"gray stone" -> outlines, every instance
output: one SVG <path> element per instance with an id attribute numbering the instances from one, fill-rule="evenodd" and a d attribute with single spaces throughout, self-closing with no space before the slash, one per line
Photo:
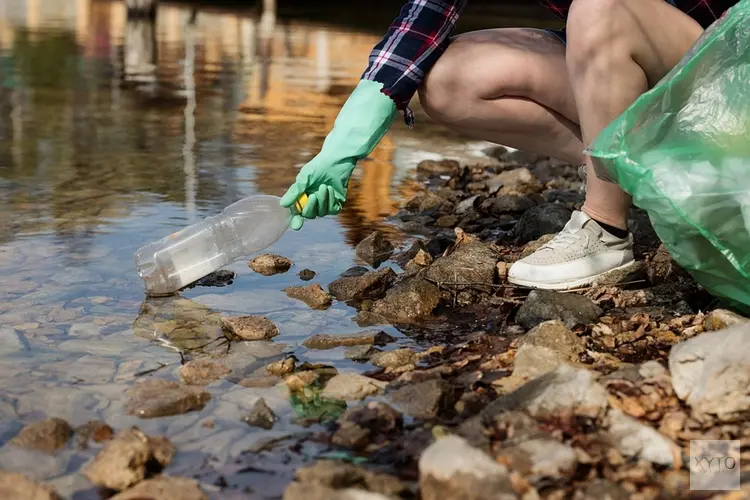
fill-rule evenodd
<path id="1" fill-rule="evenodd" d="M 407 384 L 394 390 L 390 395 L 391 400 L 402 410 L 412 417 L 427 420 L 437 418 L 439 414 L 447 409 L 452 407 L 455 402 L 455 393 L 453 387 L 447 382 L 441 379 L 434 379 L 414 384 Z"/>
<path id="2" fill-rule="evenodd" d="M 724 422 L 739 420 L 745 420 L 750 417 L 750 332 L 750 324 L 741 323 L 720 331 L 704 333 L 672 347 L 668 362 L 675 394 L 690 406 L 694 417 L 703 420 L 717 419 Z"/>
<path id="3" fill-rule="evenodd" d="M 127 490 L 114 496 L 109 500 L 172 500 L 176 499 L 185 500 L 208 500 L 209 497 L 205 494 L 196 480 L 185 478 L 162 475 L 142 482 Z"/>
<path id="4" fill-rule="evenodd" d="M 708 313 L 704 321 L 704 327 L 706 331 L 715 331 L 724 329 L 734 325 L 750 322 L 750 319 L 744 317 L 731 311 L 722 309 L 718 309 Z"/>
<path id="5" fill-rule="evenodd" d="M 259 398 L 254 405 L 250 413 L 242 419 L 244 422 L 253 427 L 259 427 L 267 430 L 272 428 L 276 422 L 277 418 L 275 414 L 267 404 L 263 398 Z"/>
<path id="6" fill-rule="evenodd" d="M 414 362 L 416 358 L 414 352 L 409 348 L 403 348 L 390 351 L 382 351 L 374 354 L 370 359 L 371 363 L 376 366 L 386 368 L 397 368 Z"/>
<path id="7" fill-rule="evenodd" d="M 555 234 L 561 231 L 570 219 L 572 211 L 563 205 L 555 203 L 546 203 L 527 210 L 521 217 L 518 222 L 513 231 L 517 244 L 524 244 L 538 239 L 547 234 Z"/>
<path id="8" fill-rule="evenodd" d="M 386 387 L 386 383 L 354 373 L 340 373 L 329 380 L 326 384 L 322 394 L 325 398 L 347 400 L 361 400 L 365 398 L 379 393 Z"/>
<path id="9" fill-rule="evenodd" d="M 602 315 L 602 310 L 587 297 L 573 293 L 563 293 L 545 290 L 534 290 L 528 296 L 516 315 L 516 322 L 525 328 L 530 329 L 545 321 L 554 320 L 561 320 L 568 328 L 572 328 L 579 324 L 586 325 L 594 322 Z"/>
<path id="10" fill-rule="evenodd" d="M 374 473 L 352 464 L 336 460 L 320 460 L 311 465 L 297 469 L 295 477 L 296 483 L 303 486 L 303 488 L 295 489 L 293 494 L 285 491 L 284 500 L 310 500 L 314 499 L 327 500 L 373 500 L 380 499 L 383 495 L 387 498 L 401 498 L 409 489 L 397 478 L 386 474 Z M 351 489 L 362 489 L 373 494 L 379 494 L 379 497 L 351 496 Z M 323 493 L 330 493 L 331 490 L 335 490 L 337 494 L 344 492 L 347 496 L 316 496 L 320 492 L 319 488 L 324 488 Z"/>
<path id="11" fill-rule="evenodd" d="M 618 449 L 623 456 L 644 459 L 663 466 L 673 466 L 676 458 L 680 456 L 680 449 L 668 438 L 654 429 L 627 415 L 618 409 L 613 408 L 608 411 L 609 434 L 614 440 Z"/>
<path id="12" fill-rule="evenodd" d="M 0 354 L 7 354 L 24 350 L 25 346 L 14 329 L 9 327 L 0 327 Z"/>
<path id="13" fill-rule="evenodd" d="M 490 193 L 495 193 L 498 195 L 526 195 L 538 193 L 542 191 L 543 187 L 541 183 L 528 168 L 519 168 L 503 172 L 489 179 L 486 183 Z"/>
<path id="14" fill-rule="evenodd" d="M 344 358 L 355 361 L 368 361 L 376 353 L 380 351 L 371 345 L 357 345 L 346 348 L 344 354 Z"/>
<path id="15" fill-rule="evenodd" d="M 137 416 L 141 418 L 151 418 L 177 415 L 193 411 L 198 411 L 204 408 L 206 404 L 211 398 L 210 393 L 195 387 L 182 385 L 178 383 L 159 379 L 150 379 L 137 385 L 128 391 L 130 399 L 126 405 L 126 412 L 131 415 Z"/>
<path id="16" fill-rule="evenodd" d="M 560 354 L 563 358 L 572 362 L 577 362 L 581 354 L 585 352 L 586 348 L 586 342 L 567 327 L 560 320 L 551 320 L 539 324 L 521 338 L 520 346 L 527 346 L 546 347 Z"/>
<path id="17" fill-rule="evenodd" d="M 338 419 L 338 428 L 332 437 L 332 444 L 356 450 L 365 450 L 371 441 L 379 436 L 388 437 L 396 433 L 400 433 L 403 428 L 403 418 L 401 414 L 386 404 L 374 401 L 367 404 L 349 409 Z"/>
<path id="18" fill-rule="evenodd" d="M 101 331 L 101 327 L 93 323 L 77 323 L 72 325 L 71 325 L 68 333 L 72 336 L 96 336 L 100 335 Z"/>
<path id="19" fill-rule="evenodd" d="M 205 359 L 197 359 L 188 362 L 180 368 L 180 375 L 183 381 L 189 385 L 206 385 L 221 379 L 227 376 L 231 373 L 231 369 L 220 363 Z"/>
<path id="20" fill-rule="evenodd" d="M 376 271 L 366 272 L 360 275 L 343 276 L 328 285 L 329 292 L 338 300 L 342 301 L 357 300 L 357 301 L 366 299 L 375 300 L 383 296 L 394 281 L 396 277 L 395 271 L 388 267 Z"/>
<path id="21" fill-rule="evenodd" d="M 355 252 L 358 257 L 368 264 L 374 267 L 378 266 L 383 262 L 389 259 L 393 253 L 394 249 L 393 245 L 385 237 L 381 232 L 375 231 L 359 243 L 356 247 Z"/>

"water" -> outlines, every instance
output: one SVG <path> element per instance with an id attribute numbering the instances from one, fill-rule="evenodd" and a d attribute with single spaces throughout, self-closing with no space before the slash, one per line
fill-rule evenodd
<path id="1" fill-rule="evenodd" d="M 376 228 L 388 232 L 397 245 L 409 242 L 383 221 L 414 188 L 411 170 L 419 159 L 444 154 L 481 160 L 480 147 L 433 127 L 417 108 L 419 126 L 410 132 L 400 121 L 356 173 L 350 187 L 350 200 L 342 214 L 308 223 L 301 232 L 289 231 L 267 251 L 282 254 L 296 263 L 288 273 L 267 278 L 253 273 L 242 260 L 228 267 L 238 274 L 233 284 L 223 288 L 193 287 L 175 298 L 146 300 L 131 257 L 137 248 L 181 229 L 246 196 L 260 193 L 280 196 L 293 181 L 299 167 L 316 153 L 339 108 L 357 80 L 382 28 L 333 27 L 254 7 L 245 11 L 197 10 L 169 3 L 161 6 L 156 23 L 127 21 L 120 2 L 78 0 L 3 0 L 0 4 L 0 248 L 0 469 L 16 470 L 52 483 L 65 498 L 99 498 L 76 470 L 93 454 L 70 447 L 52 456 L 21 452 L 6 444 L 24 424 L 48 417 L 62 417 L 75 426 L 99 418 L 118 430 L 134 424 L 146 432 L 167 435 L 180 450 L 167 473 L 192 475 L 209 456 L 212 463 L 223 464 L 262 438 L 301 430 L 290 423 L 294 414 L 288 398 L 276 389 L 250 389 L 226 380 L 207 387 L 213 398 L 203 411 L 145 421 L 125 414 L 126 389 L 149 376 L 177 379 L 180 361 L 202 352 L 226 352 L 219 321 L 222 314 L 263 314 L 278 325 L 282 333 L 271 342 L 233 343 L 227 357 L 251 373 L 291 352 L 303 361 L 332 364 L 342 370 L 368 368 L 343 360 L 342 351 L 306 351 L 300 343 L 312 334 L 358 332 L 353 309 L 337 302 L 327 311 L 315 311 L 283 294 L 282 288 L 302 283 L 295 274 L 305 267 L 317 271 L 315 282 L 325 285 L 357 261 L 352 247 Z M 240 421 L 261 395 L 281 418 L 272 432 L 258 432 Z M 411 341 L 391 327 L 384 329 L 403 345 Z"/>

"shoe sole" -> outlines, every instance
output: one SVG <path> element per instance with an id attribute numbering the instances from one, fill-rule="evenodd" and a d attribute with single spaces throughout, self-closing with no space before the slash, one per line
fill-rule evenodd
<path id="1" fill-rule="evenodd" d="M 599 274 L 589 277 L 567 282 L 555 283 L 536 283 L 520 280 L 508 279 L 509 283 L 519 286 L 532 289 L 555 290 L 567 290 L 585 287 L 590 285 L 605 276 L 611 273 L 620 272 L 627 270 L 632 267 L 634 270 L 639 267 L 638 261 L 631 261 L 631 262 Z"/>

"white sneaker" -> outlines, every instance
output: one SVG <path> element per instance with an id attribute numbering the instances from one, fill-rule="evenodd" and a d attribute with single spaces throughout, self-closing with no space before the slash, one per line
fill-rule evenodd
<path id="1" fill-rule="evenodd" d="M 605 231 L 597 222 L 581 211 L 575 211 L 563 230 L 548 243 L 532 254 L 514 263 L 509 270 L 508 279 L 510 283 L 524 287 L 554 290 L 564 290 L 587 286 L 596 280 L 601 275 L 611 271 L 623 269 L 634 264 L 633 245 L 633 236 L 629 233 L 627 238 L 621 239 Z"/>

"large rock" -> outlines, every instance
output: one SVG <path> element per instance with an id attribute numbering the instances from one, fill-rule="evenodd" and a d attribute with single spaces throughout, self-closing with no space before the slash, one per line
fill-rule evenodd
<path id="1" fill-rule="evenodd" d="M 478 241 L 473 241 L 459 245 L 451 254 L 439 258 L 430 265 L 425 274 L 425 278 L 445 288 L 456 290 L 461 290 L 467 288 L 477 288 L 488 292 L 492 290 L 492 286 L 495 282 L 496 266 L 499 259 L 498 253 L 488 244 Z"/>
<path id="2" fill-rule="evenodd" d="M 211 398 L 209 393 L 197 387 L 183 385 L 175 382 L 159 379 L 151 379 L 137 385 L 128 391 L 130 399 L 126 405 L 126 410 L 128 414 L 137 416 L 141 418 L 151 418 L 178 415 L 193 411 L 201 410 Z"/>
<path id="3" fill-rule="evenodd" d="M 587 297 L 573 293 L 565 293 L 543 290 L 533 290 L 516 313 L 516 322 L 525 328 L 530 329 L 543 322 L 551 320 L 561 320 L 568 328 L 572 328 L 579 324 L 587 325 L 596 321 L 602 315 L 602 310 Z"/>
<path id="4" fill-rule="evenodd" d="M 374 314 L 395 323 L 411 323 L 429 317 L 440 302 L 440 292 L 437 286 L 419 277 L 410 277 L 401 282 L 389 291 L 385 297 L 374 304 L 372 310 Z"/>
<path id="5" fill-rule="evenodd" d="M 279 331 L 275 324 L 267 318 L 263 316 L 240 316 L 236 317 L 222 317 L 221 322 L 223 329 L 235 336 L 244 340 L 269 340 L 278 335 Z"/>
<path id="6" fill-rule="evenodd" d="M 231 369 L 220 363 L 206 359 L 197 359 L 188 362 L 180 368 L 180 375 L 183 381 L 189 385 L 206 385 L 222 379 L 231 373 Z"/>
<path id="7" fill-rule="evenodd" d="M 52 454 L 59 449 L 65 446 L 73 434 L 73 429 L 65 420 L 58 418 L 53 418 L 33 423 L 28 425 L 21 430 L 19 434 L 12 439 L 11 443 L 20 447 L 36 451 Z"/>
<path id="8" fill-rule="evenodd" d="M 545 439 L 541 438 L 522 441 L 518 444 L 500 451 L 500 455 L 508 459 L 513 469 L 535 481 L 545 478 L 556 478 L 569 475 L 575 471 L 578 462 L 575 451 L 569 446 L 552 439 Z"/>
<path id="9" fill-rule="evenodd" d="M 198 482 L 192 479 L 186 478 L 167 476 L 159 476 L 142 482 L 133 487 L 114 496 L 109 500 L 173 500 L 177 499 L 182 500 L 208 500 L 209 497 L 202 491 Z"/>
<path id="10" fill-rule="evenodd" d="M 407 384 L 394 390 L 390 395 L 391 400 L 402 410 L 412 417 L 427 420 L 436 418 L 443 411 L 452 407 L 455 402 L 455 393 L 453 387 L 447 382 L 441 379 L 435 379 L 413 384 Z"/>
<path id="11" fill-rule="evenodd" d="M 750 324 L 739 324 L 720 331 L 704 333 L 685 342 L 672 347 L 669 357 L 669 367 L 675 394 L 691 407 L 694 417 L 704 420 L 715 418 L 724 422 L 744 420 L 750 417 L 750 350 Z"/>
<path id="12" fill-rule="evenodd" d="M 396 339 L 382 331 L 378 330 L 373 330 L 357 333 L 340 335 L 324 334 L 317 334 L 310 337 L 303 342 L 304 346 L 309 349 L 317 349 L 322 350 L 340 347 L 347 347 L 365 345 L 385 345 L 395 341 Z"/>
<path id="13" fill-rule="evenodd" d="M 680 449 L 668 438 L 652 428 L 627 415 L 618 409 L 613 408 L 608 411 L 609 434 L 614 440 L 618 449 L 623 456 L 644 459 L 663 466 L 673 466 L 680 455 Z"/>
<path id="14" fill-rule="evenodd" d="M 524 244 L 540 238 L 545 235 L 559 233 L 571 218 L 572 211 L 563 205 L 555 203 L 546 203 L 527 210 L 521 217 L 518 222 L 513 231 L 517 244 Z"/>
<path id="15" fill-rule="evenodd" d="M 328 288 L 330 292 L 337 300 L 344 301 L 354 300 L 358 301 L 367 299 L 374 300 L 381 298 L 393 283 L 397 275 L 391 268 L 387 267 L 379 270 L 368 272 L 358 275 L 343 276 L 329 284 Z"/>
<path id="16" fill-rule="evenodd" d="M 38 483 L 19 473 L 5 472 L 0 470 L 0 498 L 10 500 L 62 500 L 51 486 Z"/>
<path id="17" fill-rule="evenodd" d="M 375 231 L 359 243 L 356 247 L 355 251 L 356 255 L 366 263 L 374 267 L 378 267 L 383 262 L 389 259 L 393 253 L 394 248 L 391 242 L 387 240 L 381 232 Z"/>
<path id="18" fill-rule="evenodd" d="M 360 400 L 378 393 L 382 391 L 387 384 L 383 382 L 354 373 L 342 373 L 335 376 L 328 381 L 323 391 L 322 395 L 327 398 L 331 399 L 352 400 Z"/>
<path id="19" fill-rule="evenodd" d="M 578 369 L 564 363 L 555 369 L 536 378 L 523 385 L 511 393 L 503 396 L 496 400 L 485 408 L 482 413 L 490 416 L 513 410 L 526 410 L 533 416 L 542 416 L 564 410 L 573 410 L 592 415 L 599 415 L 608 405 L 608 393 L 596 380 L 594 372 L 584 369 Z"/>
<path id="20" fill-rule="evenodd" d="M 324 310 L 328 308 L 332 305 L 332 296 L 325 292 L 319 284 L 312 284 L 305 286 L 293 286 L 285 288 L 284 291 L 288 297 L 295 299 L 300 300 L 306 304 L 311 308 L 317 310 Z"/>
<path id="21" fill-rule="evenodd" d="M 288 272 L 292 265 L 292 261 L 282 256 L 273 254 L 263 254 L 254 258 L 249 262 L 249 266 L 256 272 L 264 276 L 270 276 L 276 274 Z"/>
<path id="22" fill-rule="evenodd" d="M 429 446 L 421 455 L 419 461 L 419 478 L 420 492 L 422 500 L 444 500 L 449 499 L 476 500 L 514 500 L 518 498 L 511 485 L 508 470 L 485 453 L 471 446 L 462 438 L 455 436 L 449 436 L 438 440 Z"/>
<path id="23" fill-rule="evenodd" d="M 135 427 L 122 431 L 106 444 L 96 457 L 81 470 L 83 474 L 92 484 L 115 490 L 123 490 L 143 480 L 149 472 L 159 472 L 147 469 L 156 464 L 161 469 L 168 465 L 174 453 L 174 449 L 170 443 L 163 438 L 151 438 Z"/>
<path id="24" fill-rule="evenodd" d="M 563 324 L 563 322 L 558 320 L 551 320 L 539 324 L 521 338 L 520 346 L 528 346 L 543 347 L 551 349 L 562 356 L 565 359 L 572 362 L 578 362 L 580 355 L 584 353 L 586 349 L 586 342 Z"/>

